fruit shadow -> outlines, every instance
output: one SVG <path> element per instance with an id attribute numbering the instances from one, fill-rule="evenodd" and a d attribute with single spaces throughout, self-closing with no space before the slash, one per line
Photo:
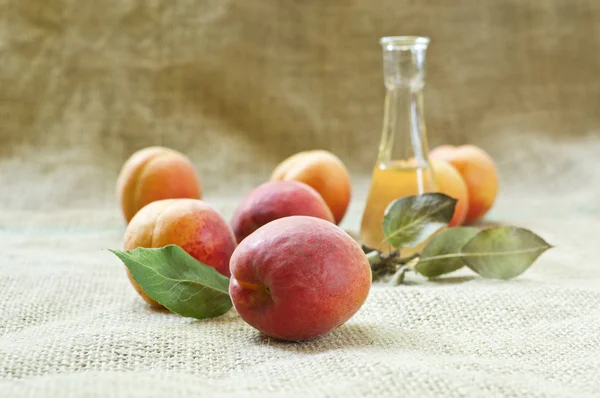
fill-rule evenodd
<path id="1" fill-rule="evenodd" d="M 455 274 L 442 275 L 438 277 L 429 279 L 428 278 L 413 272 L 408 273 L 403 281 L 400 285 L 396 285 L 391 282 L 392 277 L 388 277 L 373 282 L 374 286 L 390 287 L 415 286 L 423 286 L 434 287 L 437 285 L 448 285 L 465 283 L 482 278 L 475 274 L 470 274 L 464 275 L 465 271 L 462 270 Z"/>
<path id="2" fill-rule="evenodd" d="M 443 285 L 450 285 L 466 283 L 474 280 L 481 279 L 481 277 L 474 275 L 468 275 L 464 276 L 441 277 L 429 280 L 427 283 L 428 286 Z M 417 284 L 419 283 L 414 283 Z"/>
<path id="3" fill-rule="evenodd" d="M 366 347 L 377 348 L 384 348 L 398 347 L 398 339 L 392 337 L 398 332 L 393 333 L 382 330 L 381 326 L 369 324 L 350 323 L 342 326 L 326 335 L 307 341 L 288 341 L 276 339 L 265 335 L 261 333 L 257 333 L 255 339 L 256 344 L 264 345 L 286 351 L 302 354 L 312 354 L 351 348 L 362 348 Z"/>
<path id="4" fill-rule="evenodd" d="M 508 225 L 508 223 L 497 220 L 493 220 L 485 219 L 484 220 L 480 220 L 470 224 L 466 225 L 467 226 L 483 229 L 494 227 L 499 227 Z"/>
<path id="5" fill-rule="evenodd" d="M 432 279 L 426 282 L 427 287 L 433 287 L 436 285 L 456 285 L 473 281 L 480 281 L 477 283 L 494 284 L 505 284 L 510 281 L 490 278 L 485 278 L 478 275 L 467 275 L 463 276 L 459 276 L 447 277 L 442 276 L 437 279 Z M 510 282 L 512 284 L 529 284 L 531 281 L 524 277 L 520 277 L 515 279 L 511 279 Z M 414 285 L 420 285 L 420 283 L 414 283 Z"/>

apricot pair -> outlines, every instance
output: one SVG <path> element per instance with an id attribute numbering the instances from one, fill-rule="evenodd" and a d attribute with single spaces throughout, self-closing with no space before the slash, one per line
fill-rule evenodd
<path id="1" fill-rule="evenodd" d="M 250 235 L 236 248 L 235 239 L 225 220 L 218 212 L 201 200 L 185 199 L 158 200 L 146 206 L 134 216 L 127 228 L 124 240 L 124 250 L 131 250 L 137 247 L 162 247 L 169 244 L 176 244 L 202 263 L 213 267 L 223 275 L 231 276 L 230 294 L 236 310 L 247 323 L 270 336 L 287 340 L 306 340 L 322 335 L 341 325 L 354 315 L 366 300 L 371 284 L 371 270 L 365 255 L 359 245 L 344 231 L 332 222 L 309 216 L 289 216 L 270 222 Z M 152 306 L 159 308 L 160 304 L 149 297 L 128 272 L 131 283 L 142 298 Z"/>
<path id="2" fill-rule="evenodd" d="M 350 181 L 348 173 L 343 163 L 334 155 L 326 151 L 317 150 L 298 153 L 285 160 L 276 167 L 271 176 L 271 180 L 259 186 L 250 192 L 241 202 L 235 211 L 231 221 L 232 227 L 239 243 L 258 228 L 276 219 L 299 215 L 317 217 L 333 223 L 339 223 L 346 212 L 350 199 Z"/>
<path id="3" fill-rule="evenodd" d="M 205 264 L 213 267 L 223 275 L 229 276 L 229 260 L 236 246 L 235 238 L 224 218 L 211 206 L 200 200 L 202 193 L 200 180 L 192 163 L 182 154 L 172 149 L 161 147 L 148 147 L 133 154 L 123 165 L 117 181 L 117 192 L 123 215 L 128 224 L 124 238 L 124 250 L 131 250 L 138 247 L 158 248 L 171 244 L 180 246 L 193 257 Z M 133 286 L 143 299 L 155 307 L 162 307 L 147 295 L 128 273 Z"/>

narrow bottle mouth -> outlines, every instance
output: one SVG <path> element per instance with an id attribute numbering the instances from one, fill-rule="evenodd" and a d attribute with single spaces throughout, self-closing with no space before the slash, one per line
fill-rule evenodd
<path id="1" fill-rule="evenodd" d="M 384 48 L 389 49 L 408 49 L 416 47 L 426 48 L 430 41 L 429 37 L 419 36 L 390 36 L 386 37 L 382 37 L 380 40 L 380 43 Z"/>

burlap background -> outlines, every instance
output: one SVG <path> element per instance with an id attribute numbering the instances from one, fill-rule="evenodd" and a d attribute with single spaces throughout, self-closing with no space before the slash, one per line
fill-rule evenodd
<path id="1" fill-rule="evenodd" d="M 224 0 L 219 1 L 49 0 L 2 0 L 0 12 L 0 397 L 177 396 L 232 394 L 247 396 L 582 396 L 600 395 L 600 296 L 597 237 L 600 226 L 600 138 L 600 3 L 592 0 L 519 1 L 322 1 Z M 383 100 L 379 36 L 417 33 L 431 37 L 425 109 L 431 144 L 472 142 L 486 148 L 498 161 L 502 182 L 501 196 L 490 218 L 532 228 L 558 247 L 543 256 L 526 274 L 512 282 L 483 281 L 464 271 L 440 285 L 413 278 L 413 284 L 396 288 L 377 285 L 359 315 L 331 335 L 305 344 L 283 344 L 262 337 L 232 313 L 218 319 L 200 322 L 148 310 L 125 280 L 122 264 L 104 248 L 119 247 L 123 226 L 113 195 L 118 168 L 132 151 L 151 144 L 163 144 L 187 153 L 200 170 L 207 199 L 228 216 L 245 191 L 266 178 L 277 161 L 299 150 L 318 147 L 334 151 L 348 164 L 354 179 L 354 200 L 344 226 L 356 230 L 379 137 Z"/>

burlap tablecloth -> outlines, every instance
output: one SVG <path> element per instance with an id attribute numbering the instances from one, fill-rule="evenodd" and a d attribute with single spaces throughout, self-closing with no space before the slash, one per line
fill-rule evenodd
<path id="1" fill-rule="evenodd" d="M 431 2 L 355 0 L 277 2 L 272 0 L 166 1 L 104 0 L 90 3 L 71 0 L 3 0 L 0 11 L 0 397 L 141 397 L 237 395 L 242 396 L 563 396 L 600 396 L 600 276 L 598 236 L 600 229 L 600 78 L 600 3 L 593 1 L 473 1 Z M 207 199 L 228 217 L 239 199 L 253 186 L 265 180 L 278 161 L 300 149 L 319 148 L 333 150 L 349 165 L 354 185 L 352 206 L 343 226 L 356 231 L 379 138 L 383 100 L 379 36 L 417 33 L 431 37 L 426 109 L 431 144 L 472 142 L 490 151 L 501 172 L 501 194 L 489 219 L 531 228 L 557 247 L 540 258 L 527 273 L 512 282 L 485 281 L 464 270 L 437 284 L 413 276 L 405 287 L 374 286 L 366 304 L 350 322 L 329 335 L 301 345 L 270 340 L 243 323 L 233 311 L 215 320 L 197 321 L 148 309 L 127 282 L 122 263 L 105 249 L 120 247 L 124 226 L 115 200 L 114 183 L 121 164 L 133 150 L 157 143 L 186 152 L 198 167 Z"/>

